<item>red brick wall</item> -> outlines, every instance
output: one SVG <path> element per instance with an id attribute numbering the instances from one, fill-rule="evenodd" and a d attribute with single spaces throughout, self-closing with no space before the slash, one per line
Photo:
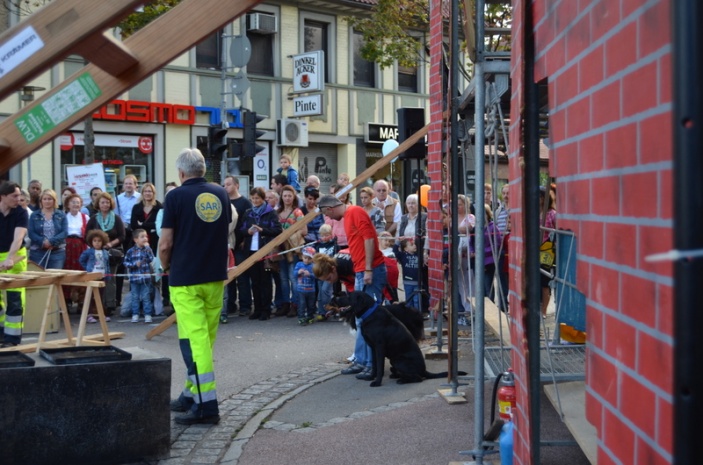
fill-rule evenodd
<path id="1" fill-rule="evenodd" d="M 646 263 L 645 256 L 672 249 L 672 184 L 670 0 L 535 0 L 536 80 L 548 79 L 551 140 L 550 174 L 557 178 L 558 227 L 575 231 L 578 243 L 577 286 L 587 296 L 587 360 L 586 417 L 598 430 L 598 463 L 672 463 L 673 271 L 671 264 Z M 522 142 L 520 138 L 522 98 L 522 0 L 514 0 L 512 93 L 510 153 L 513 238 L 509 251 L 512 258 L 511 307 L 513 341 L 524 341 L 520 296 L 522 281 L 522 175 L 519 164 Z M 514 361 L 518 384 L 516 463 L 529 463 L 527 394 L 524 356 L 519 349 Z"/>
<path id="2" fill-rule="evenodd" d="M 428 174 L 432 181 L 429 193 L 428 223 L 427 227 L 430 243 L 430 259 L 428 264 L 430 293 L 432 297 L 431 306 L 435 304 L 442 295 L 444 284 L 441 259 L 442 239 L 441 211 L 437 208 L 441 193 L 442 177 L 441 169 L 442 157 L 442 107 L 443 103 L 442 86 L 442 49 L 443 31 L 441 6 L 442 0 L 431 0 L 430 17 L 430 37 L 431 75 L 429 92 L 432 97 L 430 101 L 430 128 L 428 134 Z"/>

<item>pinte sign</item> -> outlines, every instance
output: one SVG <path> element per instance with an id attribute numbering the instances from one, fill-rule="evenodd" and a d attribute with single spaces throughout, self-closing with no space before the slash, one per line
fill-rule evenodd
<path id="1" fill-rule="evenodd" d="M 294 69 L 293 80 L 293 93 L 319 92 L 324 90 L 324 78 L 325 74 L 324 65 L 324 50 L 315 51 L 293 56 L 293 65 Z"/>

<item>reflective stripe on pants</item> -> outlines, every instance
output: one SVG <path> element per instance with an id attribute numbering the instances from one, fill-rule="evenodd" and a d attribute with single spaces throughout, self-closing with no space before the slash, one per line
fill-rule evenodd
<path id="1" fill-rule="evenodd" d="M 223 299 L 224 285 L 222 281 L 213 282 L 189 286 L 169 286 L 171 301 L 177 316 L 177 326 L 181 351 L 187 370 L 187 377 L 182 396 L 191 399 L 195 402 L 193 408 L 201 410 L 204 415 L 215 415 L 219 413 L 217 404 L 216 385 L 213 358 L 213 347 L 216 339 Z"/>
<path id="2" fill-rule="evenodd" d="M 24 310 L 25 304 L 25 288 L 18 288 L 16 289 L 9 289 L 6 291 L 7 303 L 3 299 L 2 294 L 0 294 L 0 331 L 4 331 L 4 341 L 16 344 L 20 344 L 22 335 Z M 27 258 L 18 262 L 9 270 L 1 271 L 0 274 L 19 274 L 27 271 Z M 17 256 L 27 257 L 27 252 L 24 247 L 17 252 Z M 4 261 L 8 256 L 7 251 L 0 254 L 0 261 Z"/>

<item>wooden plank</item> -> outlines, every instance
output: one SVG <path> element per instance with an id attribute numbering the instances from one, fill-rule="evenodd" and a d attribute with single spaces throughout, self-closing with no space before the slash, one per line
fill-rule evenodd
<path id="1" fill-rule="evenodd" d="M 597 443 L 597 431 L 595 427 L 588 422 L 585 416 L 585 381 L 559 383 L 558 385 L 550 384 L 544 385 L 544 391 L 557 412 L 559 411 L 559 403 L 557 400 L 556 389 L 558 389 L 563 413 L 563 418 L 564 422 L 586 457 L 590 463 L 595 465 L 597 461 L 598 450 Z"/>
<path id="2" fill-rule="evenodd" d="M 88 273 L 84 271 L 66 270 L 48 270 L 46 271 L 28 271 L 18 274 L 3 274 L 0 280 L 0 290 L 16 288 L 21 288 L 43 286 L 55 284 L 80 285 L 79 283 L 90 281 L 101 280 L 102 273 Z"/>
<path id="3" fill-rule="evenodd" d="M 74 51 L 85 58 L 89 62 L 93 63 L 108 73 L 114 76 L 118 76 L 130 68 L 138 63 L 137 57 L 119 41 L 108 32 L 106 33 L 98 33 L 74 47 Z"/>
<path id="4" fill-rule="evenodd" d="M 320 213 L 318 209 L 310 212 L 281 234 L 272 240 L 266 245 L 249 257 L 241 264 L 228 271 L 228 278 L 224 283 L 228 283 L 242 274 L 251 266 L 271 253 L 275 247 L 283 243 L 293 234 L 301 229 L 315 218 Z M 386 166 L 394 159 L 426 135 L 429 129 L 429 123 L 402 143 L 394 150 L 379 160 L 356 177 L 346 186 L 335 193 L 336 198 L 341 196 L 363 183 L 374 175 L 377 171 Z M 176 320 L 176 311 L 146 334 L 146 339 L 150 340 L 170 327 Z"/>
<path id="5" fill-rule="evenodd" d="M 3 99 L 41 73 L 67 56 L 76 45 L 80 44 L 97 31 L 102 31 L 118 22 L 122 18 L 130 14 L 144 0 L 61 0 L 50 3 L 0 35 L 0 47 L 7 47 L 11 50 L 17 50 L 14 55 L 25 59 L 18 66 L 0 75 L 0 99 Z M 39 47 L 40 42 L 44 45 Z"/>
<path id="6" fill-rule="evenodd" d="M 0 352 L 15 351 L 19 351 L 26 353 L 36 352 L 37 350 L 38 343 L 32 343 L 30 344 L 25 344 L 17 346 L 0 349 Z M 66 339 L 60 339 L 58 340 L 45 341 L 42 346 L 42 348 L 51 347 L 74 347 L 75 343 L 71 343 Z M 96 335 L 85 336 L 83 341 L 85 345 L 94 345 L 98 341 L 101 345 L 105 341 L 103 334 L 94 334 Z M 120 339 L 125 337 L 125 332 L 111 332 L 108 334 L 109 340 Z"/>
<path id="7" fill-rule="evenodd" d="M 501 312 L 495 304 L 489 298 L 485 298 L 484 303 L 484 320 L 497 336 L 502 339 L 503 343 L 508 346 L 511 345 L 509 321 L 508 320 L 509 316 L 505 313 Z M 471 300 L 473 301 L 475 306 L 475 298 Z"/>
<path id="8" fill-rule="evenodd" d="M 0 139 L 4 139 L 7 145 L 0 158 L 0 172 L 5 172 L 25 158 L 116 97 L 162 68 L 173 59 L 232 20 L 254 7 L 261 0 L 185 0 L 169 11 L 124 41 L 125 47 L 131 51 L 140 62 L 116 78 L 94 64 L 89 64 L 28 106 L 10 116 L 0 124 Z M 54 112 L 53 107 L 63 107 L 63 112 Z"/>

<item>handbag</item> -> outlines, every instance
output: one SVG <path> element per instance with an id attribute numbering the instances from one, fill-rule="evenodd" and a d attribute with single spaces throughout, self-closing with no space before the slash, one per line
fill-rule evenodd
<path id="1" fill-rule="evenodd" d="M 285 241 L 284 244 L 286 250 L 293 249 L 297 249 L 297 250 L 285 253 L 287 259 L 289 263 L 294 261 L 294 255 L 302 256 L 301 247 L 306 243 L 304 238 L 301 232 L 296 232 Z"/>

